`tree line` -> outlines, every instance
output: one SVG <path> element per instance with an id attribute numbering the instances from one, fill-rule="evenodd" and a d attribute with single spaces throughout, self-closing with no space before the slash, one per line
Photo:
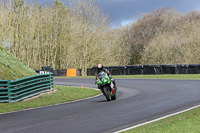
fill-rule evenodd
<path id="1" fill-rule="evenodd" d="M 0 0 L 0 46 L 6 48 L 21 61 L 25 62 L 31 67 L 35 69 L 39 69 L 44 65 L 49 65 L 56 69 L 77 68 L 82 69 L 83 76 L 86 72 L 86 69 L 97 65 L 96 64 L 101 63 L 107 66 L 122 65 L 149 64 L 166 64 L 189 63 L 200 63 L 200 56 L 198 56 L 200 51 L 200 37 L 199 30 L 200 13 L 196 11 L 191 12 L 187 14 L 179 13 L 172 9 L 163 8 L 156 10 L 151 13 L 141 15 L 137 20 L 137 21 L 127 26 L 114 29 L 111 26 L 108 22 L 109 16 L 105 15 L 92 0 L 80 0 L 74 1 L 67 6 L 57 0 L 55 1 L 53 5 L 43 5 L 32 3 L 27 5 L 24 0 L 11 0 L 7 2 Z"/>
<path id="2" fill-rule="evenodd" d="M 114 59 L 113 54 L 113 48 L 115 41 L 113 37 L 112 31 L 108 25 L 108 17 L 102 13 L 92 0 L 84 1 L 75 1 L 68 7 L 62 3 L 56 0 L 52 6 L 43 6 L 39 4 L 31 4 L 27 5 L 24 0 L 11 0 L 13 1 L 5 2 L 1 1 L 0 8 L 1 17 L 0 22 L 0 38 L 1 46 L 5 47 L 9 45 L 8 50 L 16 56 L 19 60 L 27 63 L 31 67 L 35 69 L 39 69 L 43 65 L 51 65 L 54 69 L 77 68 L 81 68 L 84 74 L 87 68 L 95 65 L 98 63 L 105 63 L 106 65 L 117 64 Z"/>
<path id="3" fill-rule="evenodd" d="M 200 64 L 200 33 L 200 11 L 192 11 L 188 13 L 181 13 L 169 8 L 161 8 L 149 13 L 141 15 L 136 22 L 126 27 L 127 28 L 126 33 L 122 42 L 126 42 L 130 49 L 127 54 L 129 55 L 128 62 L 130 64 Z"/>

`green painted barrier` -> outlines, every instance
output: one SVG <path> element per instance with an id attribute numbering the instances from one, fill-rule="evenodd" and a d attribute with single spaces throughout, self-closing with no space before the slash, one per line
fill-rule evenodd
<path id="1" fill-rule="evenodd" d="M 16 80 L 11 81 L 7 80 L 0 80 L 0 103 L 7 102 L 17 102 L 31 97 L 48 91 L 53 90 L 53 74 L 39 74 L 41 75 L 36 75 Z"/>

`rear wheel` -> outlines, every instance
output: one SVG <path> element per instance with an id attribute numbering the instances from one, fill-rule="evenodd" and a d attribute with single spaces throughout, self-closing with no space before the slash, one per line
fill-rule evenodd
<path id="1" fill-rule="evenodd" d="M 105 85 L 102 89 L 102 91 L 107 100 L 107 101 L 111 101 L 112 100 L 111 96 L 111 92 L 110 89 L 106 86 Z"/>

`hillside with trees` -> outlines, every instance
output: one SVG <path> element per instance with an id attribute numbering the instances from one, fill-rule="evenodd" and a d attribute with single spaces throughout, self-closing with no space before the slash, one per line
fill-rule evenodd
<path id="1" fill-rule="evenodd" d="M 200 27 L 200 13 L 197 11 L 193 11 L 189 13 L 185 14 L 177 12 L 172 9 L 163 8 L 154 11 L 150 13 L 142 15 L 136 22 L 128 26 L 126 31 L 124 30 L 126 35 L 123 42 L 127 42 L 127 43 L 131 49 L 128 53 L 131 57 L 127 58 L 130 65 L 135 64 L 192 64 L 192 63 L 196 64 L 200 64 L 200 33 L 199 35 Z"/>
<path id="2" fill-rule="evenodd" d="M 85 75 L 87 69 L 101 63 L 107 66 L 124 65 L 153 64 L 166 64 L 189 63 L 193 63 L 200 64 L 200 33 L 200 14 L 197 10 L 186 14 L 177 12 L 172 9 L 162 8 L 146 14 L 140 15 L 137 21 L 125 27 L 114 29 L 108 23 L 109 17 L 102 12 L 94 2 L 93 0 L 88 0 L 84 1 L 80 0 L 72 2 L 68 5 L 64 5 L 63 3 L 56 0 L 53 5 L 27 4 L 22 0 L 13 0 L 6 2 L 0 0 L 0 13 L 1 17 L 0 22 L 0 46 L 4 47 L 11 53 L 17 57 L 20 61 L 25 62 L 33 69 L 40 69 L 42 65 L 47 65 L 51 66 L 55 69 L 75 68 L 82 69 L 82 74 Z"/>

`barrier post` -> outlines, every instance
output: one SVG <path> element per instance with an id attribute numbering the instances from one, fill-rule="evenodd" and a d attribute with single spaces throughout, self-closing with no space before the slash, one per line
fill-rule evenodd
<path id="1" fill-rule="evenodd" d="M 11 97 L 10 84 L 10 81 L 8 81 L 8 101 L 10 104 L 11 100 L 12 102 Z"/>

